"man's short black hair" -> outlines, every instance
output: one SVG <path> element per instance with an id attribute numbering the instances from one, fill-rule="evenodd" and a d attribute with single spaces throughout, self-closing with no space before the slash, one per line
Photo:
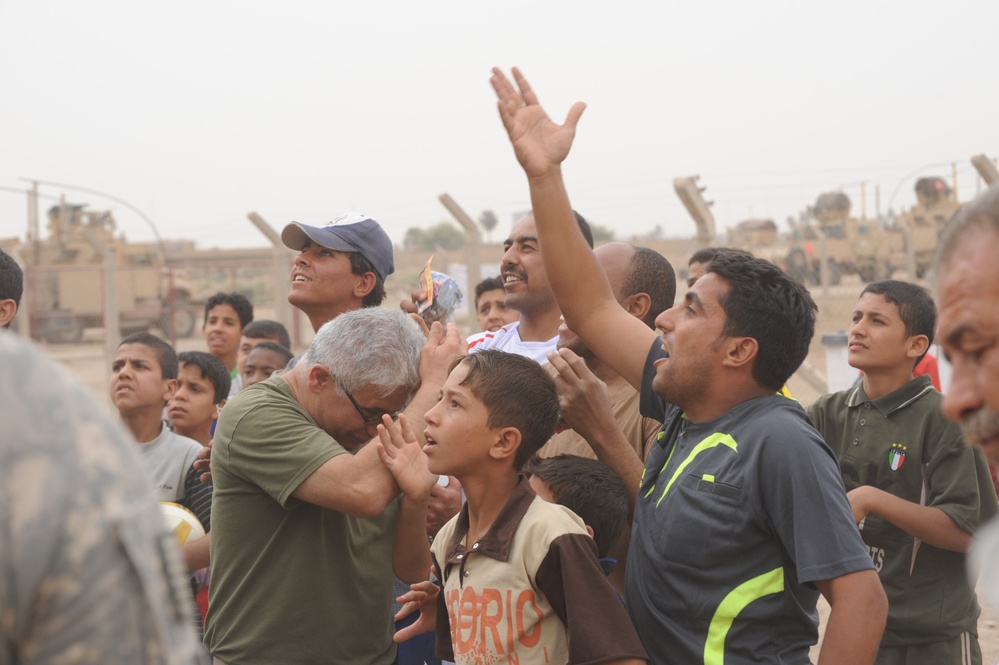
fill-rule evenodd
<path id="1" fill-rule="evenodd" d="M 724 251 L 728 248 L 714 247 L 706 247 L 697 250 L 693 253 L 688 261 L 688 267 L 694 263 L 706 264 L 716 258 L 720 252 Z"/>
<path id="2" fill-rule="evenodd" d="M 866 293 L 872 293 L 880 295 L 888 302 L 894 304 L 905 327 L 906 336 L 925 335 L 929 342 L 927 350 L 934 340 L 937 312 L 933 300 L 927 291 L 918 285 L 898 280 L 883 280 L 868 284 L 861 293 L 861 297 Z M 915 360 L 914 366 L 923 359 L 925 353 Z"/>
<path id="3" fill-rule="evenodd" d="M 201 371 L 202 377 L 210 382 L 214 388 L 214 404 L 218 405 L 227 398 L 231 387 L 231 376 L 229 371 L 221 360 L 207 352 L 195 351 L 184 351 L 177 356 L 181 366 L 193 365 Z"/>
<path id="4" fill-rule="evenodd" d="M 129 344 L 142 344 L 153 351 L 161 367 L 161 378 L 166 379 L 178 379 L 178 357 L 174 348 L 166 341 L 148 332 L 142 332 L 129 335 L 122 340 L 117 348 Z"/>
<path id="5" fill-rule="evenodd" d="M 291 345 L 289 333 L 284 325 L 277 321 L 264 319 L 252 321 L 243 327 L 241 334 L 246 337 L 252 339 L 268 339 L 275 340 L 284 347 L 290 349 Z"/>
<path id="6" fill-rule="evenodd" d="M 661 254 L 647 247 L 633 246 L 634 253 L 629 262 L 630 273 L 621 288 L 621 296 L 625 297 L 638 293 L 645 293 L 650 296 L 651 306 L 644 322 L 651 328 L 655 329 L 655 320 L 659 314 L 673 306 L 676 293 L 676 281 L 674 269 L 669 261 Z"/>
<path id="7" fill-rule="evenodd" d="M 597 460 L 565 454 L 545 459 L 534 457 L 525 468 L 525 473 L 538 476 L 549 488 L 557 503 L 570 509 L 593 529 L 593 536 L 600 557 L 605 557 L 611 547 L 619 538 L 627 519 L 629 499 L 626 487 L 620 477 L 608 466 Z"/>
<path id="8" fill-rule="evenodd" d="M 806 288 L 772 263 L 743 252 L 720 252 L 707 266 L 706 272 L 717 274 L 729 283 L 729 291 L 719 302 L 727 318 L 722 335 L 734 337 L 748 337 L 756 340 L 759 349 L 751 374 L 758 384 L 772 391 L 778 391 L 805 360 L 814 331 L 817 307 Z"/>
<path id="9" fill-rule="evenodd" d="M 248 324 L 253 321 L 253 305 L 246 296 L 235 292 L 231 293 L 218 292 L 207 300 L 204 309 L 204 323 L 207 323 L 208 316 L 211 309 L 219 305 L 229 305 L 234 309 L 239 318 L 241 331 Z"/>
<path id="10" fill-rule="evenodd" d="M 0 249 L 0 300 L 14 300 L 15 306 L 19 306 L 23 294 L 24 280 L 23 271 L 11 255 L 2 249 Z"/>

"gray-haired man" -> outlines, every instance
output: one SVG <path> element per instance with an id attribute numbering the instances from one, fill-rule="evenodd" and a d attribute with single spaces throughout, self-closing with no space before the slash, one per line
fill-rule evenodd
<path id="1" fill-rule="evenodd" d="M 947 417 L 960 423 L 968 444 L 979 445 L 990 463 L 999 464 L 999 261 L 999 184 L 994 186 L 963 207 L 948 224 L 940 239 L 936 260 L 938 315 L 938 337 L 953 368 L 951 383 L 944 397 L 942 408 Z M 999 600 L 999 527 L 999 522 L 995 520 L 978 530 L 970 554 L 972 576 L 981 567 L 981 585 L 987 598 L 995 605 Z"/>
<path id="2" fill-rule="evenodd" d="M 211 590 L 205 641 L 216 660 L 235 665 L 275 663 L 391 663 L 395 656 L 391 619 L 392 573 L 410 584 L 426 579 L 430 564 L 424 527 L 428 494 L 436 478 L 417 478 L 418 482 L 396 481 L 379 459 L 375 446 L 364 446 L 387 416 L 404 408 L 408 421 L 416 424 L 436 401 L 451 361 L 463 354 L 465 345 L 452 325 L 445 331 L 436 323 L 426 339 L 415 322 L 398 310 L 367 308 L 340 315 L 321 328 L 305 356 L 294 368 L 248 388 L 222 411 L 214 442 L 213 471 L 215 487 Z M 413 443 L 398 453 L 419 455 L 419 444 Z"/>

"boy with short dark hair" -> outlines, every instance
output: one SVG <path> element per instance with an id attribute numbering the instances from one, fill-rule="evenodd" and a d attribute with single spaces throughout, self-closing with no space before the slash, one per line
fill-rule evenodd
<path id="1" fill-rule="evenodd" d="M 167 416 L 175 432 L 192 439 L 207 447 L 212 437 L 212 430 L 221 409 L 225 405 L 231 381 L 228 370 L 219 359 L 208 353 L 197 351 L 186 351 L 178 355 L 179 364 L 177 388 L 167 405 Z"/>
<path id="2" fill-rule="evenodd" d="M 253 307 L 248 298 L 238 293 L 217 292 L 205 302 L 203 332 L 209 352 L 221 360 L 229 371 L 231 380 L 239 378 L 238 357 L 242 328 L 253 321 Z"/>
<path id="3" fill-rule="evenodd" d="M 284 369 L 293 356 L 290 350 L 280 344 L 269 341 L 261 341 L 252 348 L 246 357 L 242 377 L 244 389 L 269 378 L 274 372 Z"/>
<path id="4" fill-rule="evenodd" d="M 251 350 L 264 341 L 270 341 L 290 350 L 291 346 L 290 336 L 284 325 L 277 321 L 265 320 L 253 320 L 244 326 L 241 332 L 237 357 L 238 376 L 233 380 L 229 395 L 230 399 L 247 385 L 243 381 L 246 360 Z"/>
<path id="5" fill-rule="evenodd" d="M 268 340 L 290 349 L 291 343 L 289 334 L 285 326 L 277 321 L 265 319 L 261 320 L 254 320 L 244 326 L 242 330 L 242 337 L 240 347 L 240 354 L 244 356 L 253 346 L 260 341 Z"/>
<path id="6" fill-rule="evenodd" d="M 920 286 L 900 281 L 888 280 L 869 284 L 861 293 L 849 332 L 848 362 L 864 373 L 862 385 L 822 397 L 807 409 L 808 415 L 837 456 L 853 512 L 889 600 L 888 618 L 876 663 L 937 664 L 982 663 L 977 637 L 978 602 L 965 577 L 966 552 L 976 528 L 999 511 L 986 464 L 977 449 L 965 447 L 960 428 L 941 414 L 941 394 L 934 389 L 929 376 L 912 377 L 914 367 L 922 359 L 933 339 L 937 313 L 932 299 Z"/>
<path id="7" fill-rule="evenodd" d="M 153 491 L 158 500 L 178 503 L 195 513 L 207 533 L 210 529 L 211 485 L 202 483 L 192 465 L 202 447 L 198 442 L 171 431 L 162 420 L 163 409 L 176 390 L 178 370 L 178 355 L 166 341 L 148 333 L 137 333 L 124 338 L 116 351 L 109 382 L 110 396 L 124 423 L 138 443 L 140 456 L 153 481 Z M 210 535 L 206 536 L 183 545 L 186 568 L 191 572 L 209 565 L 209 549 Z"/>
<path id="8" fill-rule="evenodd" d="M 597 554 L 604 571 L 609 574 L 617 563 L 614 559 L 606 559 L 609 549 L 617 540 L 626 524 L 628 511 L 628 494 L 623 482 L 611 468 L 598 460 L 567 454 L 563 454 L 548 458 L 535 457 L 529 461 L 524 470 L 528 475 L 531 486 L 541 499 L 567 507 L 582 519 L 597 547 Z"/>
<path id="9" fill-rule="evenodd" d="M 487 350 L 456 361 L 442 389 L 440 402 L 426 413 L 426 445 L 419 461 L 432 473 L 453 475 L 461 481 L 467 500 L 460 513 L 440 530 L 430 547 L 442 592 L 436 598 L 436 619 L 427 600 L 417 624 L 396 635 L 397 642 L 437 625 L 437 655 L 460 664 L 477 662 L 644 663 L 647 656 L 624 609 L 597 562 L 596 549 L 580 518 L 564 507 L 541 500 L 519 471 L 552 434 L 560 416 L 555 383 L 535 361 L 501 351 Z M 380 425 L 380 456 L 403 485 L 402 474 L 412 466 L 397 469 L 384 451 L 389 437 L 403 436 L 397 424 L 388 432 Z"/>
<path id="10" fill-rule="evenodd" d="M 506 307 L 506 295 L 502 280 L 498 276 L 483 278 L 475 287 L 475 303 L 477 319 L 480 331 L 489 331 L 494 332 L 504 325 L 519 320 L 519 311 Z"/>

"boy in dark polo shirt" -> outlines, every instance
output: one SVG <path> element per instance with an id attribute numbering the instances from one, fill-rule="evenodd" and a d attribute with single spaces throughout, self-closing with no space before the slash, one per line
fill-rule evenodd
<path id="1" fill-rule="evenodd" d="M 442 389 L 440 402 L 426 414 L 426 444 L 421 461 L 433 473 L 453 475 L 461 482 L 467 500 L 460 513 L 439 530 L 430 549 L 442 591 L 436 595 L 436 618 L 429 602 L 423 604 L 424 613 L 412 627 L 396 635 L 397 642 L 437 625 L 437 656 L 459 664 L 488 662 L 644 664 L 647 656 L 624 609 L 598 563 L 596 547 L 581 519 L 565 507 L 540 500 L 520 470 L 553 433 L 560 414 L 554 382 L 535 361 L 502 351 L 488 350 L 465 357 L 454 365 Z M 386 453 L 387 444 L 380 449 L 383 461 L 398 475 Z M 391 436 L 402 436 L 398 425 L 392 426 Z M 380 434 L 385 442 L 390 434 L 380 427 Z"/>
<path id="2" fill-rule="evenodd" d="M 997 503 L 986 465 L 978 449 L 965 446 L 960 428 L 941 415 L 941 397 L 926 375 L 912 378 L 913 369 L 924 356 L 933 338 L 937 314 L 932 299 L 920 286 L 889 279 L 866 286 L 859 299 L 849 333 L 849 364 L 865 373 L 861 386 L 822 397 L 807 409 L 810 418 L 838 457 L 850 504 L 889 600 L 889 616 L 877 658 L 878 665 L 982 663 L 977 637 L 978 602 L 965 577 L 966 552 L 976 527 L 997 513 Z"/>

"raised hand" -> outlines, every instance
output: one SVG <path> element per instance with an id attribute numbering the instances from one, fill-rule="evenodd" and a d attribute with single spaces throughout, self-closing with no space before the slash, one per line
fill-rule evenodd
<path id="1" fill-rule="evenodd" d="M 426 342 L 421 351 L 419 363 L 419 373 L 423 383 L 434 383 L 439 386 L 446 381 L 451 364 L 459 358 L 467 355 L 467 344 L 453 323 L 448 323 L 446 327 L 442 327 L 440 323 L 434 322 L 430 327 Z M 414 315 L 417 320 L 421 317 Z"/>
<path id="2" fill-rule="evenodd" d="M 539 103 L 536 95 L 518 68 L 512 68 L 512 75 L 516 84 L 516 89 L 500 69 L 494 67 L 490 82 L 498 97 L 497 108 L 518 159 L 528 177 L 542 177 L 557 169 L 568 154 L 575 136 L 576 126 L 585 108 L 585 104 L 579 101 L 571 107 L 564 123 L 560 125 L 552 121 Z"/>
<path id="3" fill-rule="evenodd" d="M 619 429 L 612 410 L 607 385 L 595 375 L 586 365 L 583 359 L 569 349 L 562 349 L 548 354 L 548 360 L 558 373 L 554 378 L 559 396 L 561 415 L 566 424 L 592 444 L 605 438 L 607 432 Z"/>
<path id="4" fill-rule="evenodd" d="M 379 440 L 376 444 L 376 449 L 380 459 L 392 474 L 404 495 L 413 501 L 426 501 L 437 481 L 437 475 L 430 473 L 427 467 L 427 457 L 408 422 L 406 416 L 402 414 L 397 422 L 392 421 L 391 416 L 383 415 L 383 423 L 378 425 Z"/>

